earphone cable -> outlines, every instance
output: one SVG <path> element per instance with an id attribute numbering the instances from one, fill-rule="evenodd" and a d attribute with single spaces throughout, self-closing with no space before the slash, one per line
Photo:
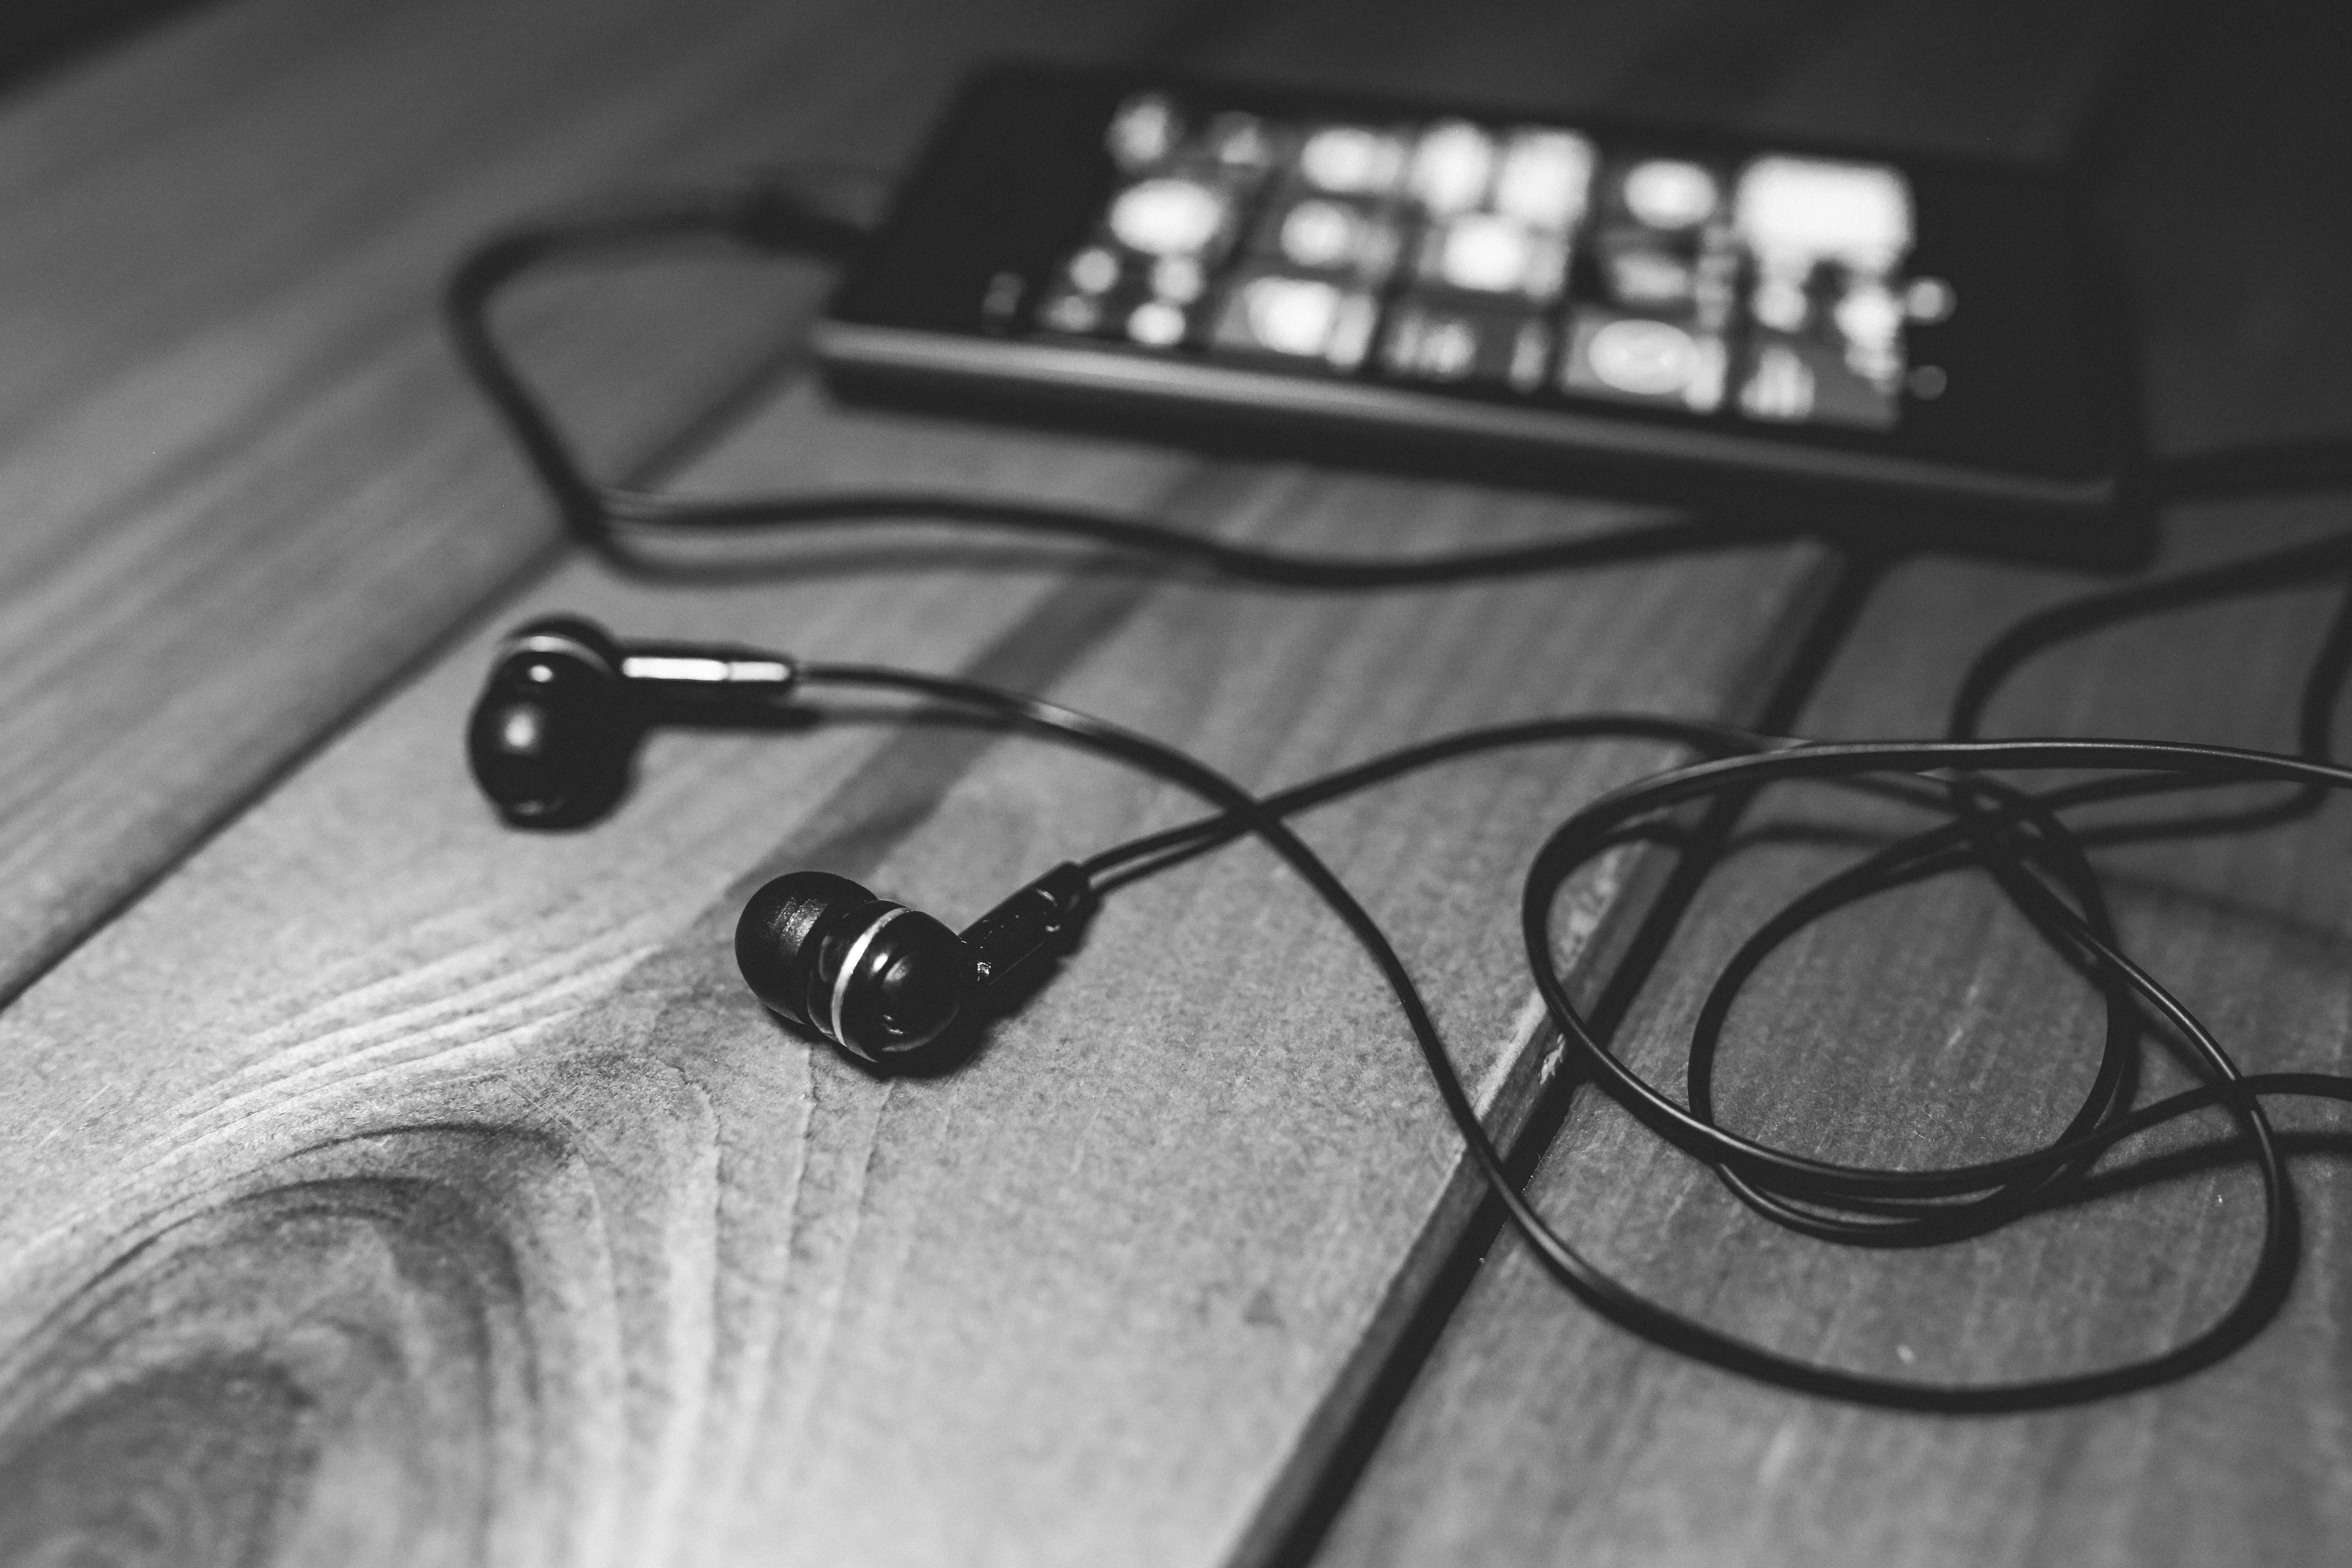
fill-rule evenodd
<path id="1" fill-rule="evenodd" d="M 2032 742 L 1815 744 L 1691 765 L 1618 791 L 1561 825 L 1538 853 L 1528 872 L 1522 912 L 1529 961 L 1548 1008 L 1586 1068 L 1653 1131 L 1708 1164 L 1784 1197 L 1816 1201 L 1948 1196 L 2020 1179 L 2029 1184 L 2011 1196 L 2018 1212 L 2050 1203 L 2056 1194 L 2032 1185 L 2069 1166 L 2087 1173 L 2088 1162 L 2123 1139 L 2196 1106 L 2222 1103 L 2251 1139 L 2264 1194 L 2264 1235 L 2258 1261 L 2235 1302 L 2212 1324 L 2164 1353 L 2096 1372 L 2015 1384 L 1938 1385 L 1881 1378 L 1806 1363 L 1718 1333 L 1602 1281 L 1557 1237 L 1518 1226 L 1551 1273 L 1590 1303 L 1629 1328 L 1720 1365 L 1796 1388 L 1874 1405 L 1963 1414 L 2018 1410 L 2095 1398 L 2166 1381 L 2218 1359 L 2251 1337 L 2275 1310 L 2294 1271 L 2297 1244 L 2292 1182 L 2255 1092 L 2235 1088 L 2237 1067 L 2188 1009 L 2072 910 L 2044 891 L 2023 895 L 2045 906 L 2035 911 L 2187 1041 L 2216 1080 L 2209 1099 L 2168 1101 L 2161 1114 L 2126 1113 L 2026 1155 L 1941 1172 L 1875 1171 L 1829 1164 L 1754 1143 L 1713 1125 L 1701 1104 L 1679 1107 L 1633 1074 L 1587 1028 L 1549 958 L 1551 902 L 1563 880 L 1631 821 L 1689 799 L 1779 779 L 1832 779 L 1885 769 L 1924 774 L 1948 769 L 2129 768 L 2170 774 L 2185 784 L 2272 779 L 2352 788 L 2352 772 L 2305 761 L 2221 748 L 2140 742 Z M 2306 1074 L 2291 1091 L 2352 1099 L 2352 1080 Z M 2046 805 L 2026 799 L 1982 808 L 1993 817 L 2042 813 Z M 1959 819 L 1948 830 L 1956 837 L 1980 834 L 1988 823 Z"/>
<path id="2" fill-rule="evenodd" d="M 2057 741 L 1804 744 L 1720 758 L 1656 775 L 1607 795 L 1555 829 L 1529 868 L 1523 910 L 1529 959 L 1548 1009 L 1594 1075 L 1654 1131 L 1713 1166 L 1769 1185 L 1776 1196 L 1822 1202 L 1946 1195 L 2020 1181 L 2019 1209 L 2055 1201 L 2048 1177 L 2088 1163 L 2127 1137 L 2189 1110 L 2218 1104 L 2235 1117 L 2250 1142 L 2264 1195 L 2264 1234 L 2258 1260 L 2238 1298 L 2216 1321 L 2168 1352 L 2111 1368 L 2024 1383 L 1946 1385 L 1884 1378 L 1812 1363 L 1730 1336 L 1641 1298 L 1601 1272 L 1559 1235 L 1518 1189 L 1444 1048 L 1418 987 L 1377 922 L 1323 861 L 1268 806 L 1223 774 L 1171 746 L 1055 704 L 962 679 L 869 666 L 807 664 L 801 672 L 807 684 L 889 689 L 989 711 L 1067 738 L 1182 786 L 1237 820 L 1293 867 L 1350 931 L 1389 984 L 1473 1163 L 1549 1272 L 1595 1310 L 1644 1336 L 1723 1367 L 1793 1388 L 1887 1407 L 1977 1413 L 2033 1408 L 2145 1387 L 2210 1363 L 2252 1337 L 2277 1309 L 2294 1273 L 2298 1236 L 2292 1181 L 2259 1098 L 2267 1091 L 2352 1099 L 2352 1081 L 2311 1073 L 2246 1081 L 2230 1057 L 2186 1007 L 2054 895 L 2028 893 L 2042 916 L 2191 1045 L 2213 1079 L 2203 1089 L 2112 1118 L 2026 1155 L 1939 1172 L 1875 1171 L 1820 1162 L 1742 1139 L 1665 1098 L 1630 1072 L 1587 1028 L 1551 962 L 1551 899 L 1571 871 L 1635 820 L 1721 790 L 1783 779 L 1839 780 L 1888 771 L 1925 777 L 2011 770 L 2110 769 L 2156 774 L 2179 786 L 2267 780 L 2352 789 L 2352 771 L 2296 758 L 2182 743 Z M 2049 804 L 2022 795 L 1984 805 L 1980 818 L 1950 826 L 1954 842 L 2018 818 L 2048 818 Z"/>

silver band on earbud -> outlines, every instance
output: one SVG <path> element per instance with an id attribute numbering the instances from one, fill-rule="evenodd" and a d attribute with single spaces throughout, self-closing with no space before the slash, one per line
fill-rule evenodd
<path id="1" fill-rule="evenodd" d="M 845 999 L 859 965 L 877 934 L 894 921 L 909 911 L 902 906 L 893 905 L 866 928 L 854 942 L 839 970 L 832 991 L 831 1006 L 832 1037 L 835 1043 L 856 1049 L 845 1037 L 844 1015 Z"/>
<path id="2" fill-rule="evenodd" d="M 791 663 L 779 658 L 740 658 L 667 653 L 625 655 L 620 671 L 626 679 L 713 686 L 741 685 L 781 686 L 791 684 L 794 672 Z"/>

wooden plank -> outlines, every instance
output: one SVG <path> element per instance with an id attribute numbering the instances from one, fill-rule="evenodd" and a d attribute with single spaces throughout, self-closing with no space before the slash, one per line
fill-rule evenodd
<path id="1" fill-rule="evenodd" d="M 1322 1544 L 1318 1563 L 1692 1563 L 1913 1564 L 2301 1563 L 2328 1559 L 2347 1527 L 2346 1231 L 2340 1114 L 2285 1107 L 2305 1179 L 2305 1271 L 2282 1320 L 2224 1364 L 2165 1390 L 2084 1408 L 1983 1421 L 1896 1416 L 1784 1394 L 1696 1365 L 1608 1328 L 1566 1300 L 1513 1244 L 1481 1273 Z M 2250 1263 L 2258 1215 L 2247 1171 L 2209 1172 L 1926 1255 L 1858 1256 L 1771 1229 L 1604 1103 L 1576 1105 L 1532 1189 L 1580 1245 L 1644 1293 L 1787 1351 L 1895 1377 L 1995 1380 L 2110 1363 L 2175 1342 L 2218 1312 Z M 1871 1164 L 1923 1165 L 1992 1156 L 2050 1136 L 2088 1082 L 2099 1020 L 2091 998 L 1985 889 L 1946 881 L 1828 921 L 1769 966 L 1739 1006 L 1727 1047 L 1722 1099 L 1732 1124 L 1781 1145 Z M 2308 428 L 2294 386 L 2329 407 L 2341 331 L 2332 301 L 2299 305 L 2343 204 L 2309 204 L 2302 221 L 2263 205 L 2263 192 L 2296 185 L 2296 163 L 2256 128 L 2231 136 L 2233 99 L 2185 93 L 2135 174 L 2141 255 L 2158 258 L 2157 426 L 2181 446 Z M 2332 868 L 2352 844 L 2341 803 L 2305 826 L 2105 855 L 2129 946 L 2253 1068 L 2345 1068 L 2347 897 Z M 1990 717 L 1993 732 L 2163 735 L 2291 749 L 2294 696 L 2333 608 L 2329 587 L 2311 588 L 2108 631 L 2029 667 Z M 2056 574 L 1922 562 L 1886 582 L 1807 714 L 1807 732 L 1853 736 L 1935 732 L 1967 660 L 2015 617 L 2087 586 Z M 1620 1042 L 1654 1080 L 1676 1086 L 1695 1011 L 1724 956 L 1793 893 L 1853 856 L 1859 822 L 1848 803 L 1772 799 L 1714 881 Z M 2184 509 L 2169 526 L 2168 565 L 2231 557 L 2346 522 L 2341 499 Z M 2200 214 L 2213 247 L 2183 258 L 2181 212 L 2267 156 L 2246 230 L 2216 201 Z M 2310 323 L 2294 355 L 2246 330 L 2263 319 Z M 2264 105 L 2263 120 L 2309 118 L 2308 104 Z M 2213 67 L 2223 77 L 2269 79 L 2241 58 Z"/>
<path id="2" fill-rule="evenodd" d="M 614 0 L 247 0 L 191 16 L 0 105 L 0 990 L 11 995 L 519 573 L 547 559 L 554 530 L 529 479 L 453 366 L 435 321 L 434 291 L 455 254 L 492 226 L 593 195 L 807 158 L 892 167 L 977 51 L 1100 53 L 1132 47 L 1167 7 L 1003 0 L 971 5 Z M 612 469 L 652 461 L 793 341 L 813 299 L 813 276 L 771 266 L 711 266 L 693 276 L 553 289 L 518 305 L 514 333 Z"/>
<path id="3" fill-rule="evenodd" d="M 958 918 L 1046 863 L 1181 810 L 1164 792 L 1034 745 L 842 715 L 798 734 L 662 736 L 624 811 L 585 834 L 538 838 L 501 831 L 470 794 L 455 740 L 488 647 L 478 633 L 341 738 L 30 989 L 0 1022 L 9 1212 L 0 1219 L 0 1496 L 19 1556 L 128 1515 L 172 1518 L 228 1556 L 402 1561 L 1228 1562 L 1269 1549 L 1347 1420 L 1349 1398 L 1459 1226 L 1473 1191 L 1406 1041 L 1361 960 L 1266 859 L 1243 849 L 1132 890 L 1104 913 L 1082 953 L 961 1073 L 879 1081 L 781 1031 L 740 993 L 724 940 L 745 889 L 780 864 L 825 864 Z M 510 610 L 573 605 L 636 632 L 725 636 L 985 675 L 1099 708 L 1270 784 L 1463 721 L 1588 706 L 1750 712 L 1815 601 L 1819 552 L 1766 549 L 1515 584 L 1346 599 L 1234 592 L 913 538 L 797 544 L 782 579 L 696 591 L 568 565 Z M 763 412 L 688 476 L 709 487 L 894 479 L 1142 508 L 1297 548 L 1420 549 L 1603 525 L 1617 509 L 1473 489 L 1199 462 L 1159 450 L 838 411 L 800 390 Z M 1496 1118 L 1516 1115 L 1537 1070 L 1499 887 L 1537 824 L 1658 756 L 1625 747 L 1470 770 L 1327 814 L 1312 831 L 1399 926 Z M 1558 86 L 1595 95 L 1639 48 L 1614 46 L 1561 68 Z M 1188 51 L 1211 64 L 1262 53 L 1244 21 Z M 1616 8 L 1619 25 L 1686 29 L 1696 11 Z"/>
<path id="4" fill-rule="evenodd" d="M 454 741 L 488 649 L 478 637 L 317 760 L 21 998 L 0 1026 L 11 1146 L 0 1484 L 33 1500 L 26 1534 L 47 1541 L 153 1487 L 192 1494 L 291 1556 L 331 1528 L 364 1539 L 383 1559 L 614 1559 L 1219 1562 L 1235 1550 L 1457 1174 L 1455 1147 L 1386 1004 L 1342 936 L 1263 858 L 1239 852 L 1122 896 L 1063 974 L 964 1071 L 939 1080 L 877 1080 L 778 1030 L 739 989 L 726 938 L 747 887 L 781 865 L 820 864 L 963 918 L 1039 867 L 1173 815 L 1165 794 L 1045 749 L 847 720 L 793 735 L 664 737 L 625 812 L 588 834 L 544 839 L 502 832 L 472 795 Z M 1788 550 L 1473 591 L 1340 601 L 1171 589 L 1129 578 L 973 577 L 969 561 L 726 592 L 656 591 L 571 568 L 517 610 L 574 605 L 638 629 L 784 639 L 817 654 L 971 669 L 1084 702 L 1196 747 L 1249 778 L 1291 778 L 1454 721 L 1594 704 L 1738 710 L 1769 663 L 1813 560 Z M 1468 1066 L 1490 1095 L 1525 1043 L 1506 910 L 1465 897 L 1505 879 L 1531 825 L 1656 757 L 1626 749 L 1465 773 L 1328 816 L 1314 835 L 1401 925 Z M 1562 503 L 1373 481 L 1176 472 L 1163 499 L 1238 532 L 1309 546 L 1455 543 L 1573 519 Z M 1003 459 L 1004 439 L 874 421 L 862 462 L 945 479 Z M 1150 496 L 1156 457 L 1052 445 L 1066 485 Z M 191 1402 L 236 1410 L 218 1458 L 176 1412 Z M 798 404 L 746 434 L 747 458 L 809 433 Z M 158 1477 L 88 1458 L 99 1447 L 152 1456 Z"/>

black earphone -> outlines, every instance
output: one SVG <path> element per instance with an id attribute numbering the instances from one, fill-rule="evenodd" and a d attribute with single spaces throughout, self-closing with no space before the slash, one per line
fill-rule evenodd
<path id="1" fill-rule="evenodd" d="M 790 871 L 756 889 L 739 920 L 734 943 L 739 968 L 753 993 L 772 1011 L 877 1066 L 905 1061 L 937 1042 L 1004 977 L 1072 939 L 1094 902 L 1090 879 L 1076 863 L 1064 863 L 1013 894 L 959 935 L 934 917 L 884 900 L 847 878 L 814 870 Z"/>
<path id="2" fill-rule="evenodd" d="M 562 615 L 532 621 L 511 633 L 502 646 L 467 726 L 468 761 L 480 789 L 511 824 L 541 827 L 579 826 L 607 811 L 625 790 L 632 754 L 646 728 L 673 706 L 775 698 L 790 691 L 799 678 L 793 661 L 750 649 L 708 645 L 621 644 L 591 620 Z"/>
<path id="3" fill-rule="evenodd" d="M 852 879 L 820 871 L 794 871 L 771 880 L 751 896 L 738 926 L 734 949 L 746 984 L 772 1011 L 874 1064 L 903 1061 L 938 1041 L 992 985 L 1072 937 L 1094 901 L 1091 877 L 1079 866 L 1065 863 L 1022 889 L 959 934 L 933 917 L 880 899 Z M 634 750 L 647 729 L 667 717 L 708 713 L 716 704 L 771 703 L 795 689 L 802 667 L 785 656 L 726 645 L 625 642 L 583 616 L 558 616 L 528 622 L 504 639 L 467 727 L 467 756 L 478 785 L 510 825 L 546 828 L 580 826 L 608 811 L 625 790 Z"/>

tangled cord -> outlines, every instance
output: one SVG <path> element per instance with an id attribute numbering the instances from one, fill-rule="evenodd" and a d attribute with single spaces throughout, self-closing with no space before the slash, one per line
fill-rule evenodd
<path id="1" fill-rule="evenodd" d="M 2246 1076 L 2180 1000 L 2123 952 L 2086 847 L 2249 829 L 2308 813 L 2352 777 L 2331 761 L 2332 717 L 2352 661 L 2352 585 L 2347 585 L 2301 692 L 2299 757 L 2151 742 L 1974 740 L 1993 695 L 2032 657 L 2064 641 L 2138 616 L 2307 584 L 2320 568 L 2352 571 L 2352 533 L 2063 604 L 2022 622 L 1971 664 L 1942 742 L 1807 743 L 1639 715 L 1589 716 L 1503 726 L 1446 737 L 1265 798 L 1270 810 L 1300 810 L 1418 767 L 1501 747 L 1598 738 L 1675 741 L 1709 760 L 1641 780 L 1576 814 L 1549 837 L 1527 873 L 1521 917 L 1528 963 L 1550 1016 L 1590 1077 L 1657 1134 L 1708 1166 L 1748 1205 L 1781 1226 L 1821 1239 L 1874 1247 L 1943 1246 L 2092 1195 L 2093 1167 L 2120 1142 L 2205 1108 L 2224 1106 L 2248 1138 L 2264 1194 L 2263 1236 L 2256 1263 L 2232 1305 L 2212 1324 L 2165 1353 L 2091 1373 L 2009 1384 L 1937 1384 L 1879 1377 L 1805 1363 L 1724 1334 L 1643 1299 L 1606 1277 L 1535 1211 L 1505 1171 L 1444 1052 L 1415 1032 L 1448 1109 L 1507 1215 L 1559 1282 L 1621 1326 L 1710 1363 L 1788 1387 L 1886 1407 L 1953 1413 L 2019 1411 L 2111 1395 L 2168 1381 L 2222 1358 L 2259 1331 L 2283 1304 L 2298 1264 L 2295 1190 L 2261 1100 L 2268 1095 L 2352 1100 L 2352 1078 L 2310 1072 Z M 1716 1121 L 1711 1073 L 1734 1000 L 1773 950 L 1830 910 L 1905 884 L 1972 867 L 1985 868 L 2046 942 L 2103 993 L 2108 1022 L 2095 1075 L 2074 1117 L 2047 1146 L 2007 1160 L 1932 1172 L 1885 1171 L 1826 1164 L 1739 1138 Z M 1793 899 L 1738 947 L 1719 971 L 1694 1022 L 1684 1103 L 1678 1105 L 1617 1059 L 1575 1005 L 1557 967 L 1550 920 L 1559 889 L 1578 868 L 1675 806 L 1791 779 L 1866 787 L 1890 773 L 1916 784 L 1892 793 L 1951 820 L 1892 844 Z M 2220 785 L 2273 781 L 2296 786 L 2288 799 L 2257 810 L 2070 829 L 2063 811 Z M 1231 818 L 1192 823 L 1107 851 L 1085 864 L 1098 875 L 1159 868 L 1245 830 Z M 2151 1020 L 2186 1040 L 2208 1084 L 2135 1110 L 2139 1044 Z M 1986 775 L 1988 771 L 2105 769 L 2126 773 L 2033 795 Z"/>
<path id="2" fill-rule="evenodd" d="M 1569 716 L 1468 730 L 1383 755 L 1263 798 L 1176 748 L 1056 704 L 962 679 L 867 666 L 803 665 L 807 685 L 895 689 L 1042 730 L 1178 784 L 1213 806 L 1214 815 L 1115 847 L 1083 863 L 1102 892 L 1247 836 L 1264 842 L 1301 876 L 1372 959 L 1403 1014 L 1447 1111 L 1507 1216 L 1555 1279 L 1612 1321 L 1696 1358 L 1783 1386 L 1885 1407 L 1976 1414 L 2038 1408 L 2145 1388 L 2212 1363 L 2252 1338 L 2284 1304 L 2299 1257 L 2294 1185 L 2263 1101 L 2282 1095 L 2352 1100 L 2352 1078 L 2315 1073 L 2245 1074 L 2189 1008 L 2122 951 L 2088 848 L 2268 826 L 2306 815 L 2352 778 L 2330 759 L 2332 715 L 2352 664 L 2352 586 L 2348 588 L 2302 691 L 2297 756 L 2158 742 L 1977 739 L 1986 707 L 2011 674 L 2042 651 L 2100 627 L 2173 609 L 2352 574 L 2352 533 L 2085 598 L 2026 619 L 1985 650 L 1964 679 L 1944 742 L 1813 743 L 1642 713 Z M 1376 921 L 1286 819 L 1417 770 L 1501 749 L 1602 740 L 1641 740 L 1683 745 L 1702 759 L 1622 787 L 1561 823 L 1535 856 L 1523 889 L 1522 924 L 1531 972 L 1552 1020 L 1587 1075 L 1656 1134 L 1709 1167 L 1748 1206 L 1801 1235 L 1874 1248 L 1943 1245 L 2092 1195 L 2095 1166 L 2123 1141 L 2206 1108 L 2223 1108 L 2242 1129 L 2264 1194 L 2259 1256 L 2235 1300 L 2215 1321 L 2168 1351 L 2105 1369 L 2018 1384 L 1945 1384 L 1892 1379 L 1804 1362 L 1697 1323 L 1620 1285 L 1569 1244 L 1518 1189 L 1446 1052 L 1418 987 Z M 1723 1027 L 1740 989 L 1781 942 L 1830 910 L 1902 885 L 1970 868 L 1984 869 L 2046 942 L 2103 994 L 2108 1020 L 2096 1073 L 2068 1124 L 2042 1148 L 2002 1160 L 1922 1172 L 1837 1165 L 1771 1147 L 1725 1130 L 1716 1119 L 1711 1077 Z M 1335 590 L 1444 584 L 1568 568 L 1759 537 L 1688 516 L 1544 545 L 1384 560 L 1291 554 L 1235 546 L 1145 519 L 940 493 L 866 491 L 696 500 L 597 482 L 495 339 L 490 309 L 505 286 L 551 260 L 716 237 L 763 251 L 832 259 L 854 250 L 865 230 L 789 184 L 760 183 L 514 231 L 479 247 L 452 275 L 444 305 L 462 361 L 516 437 L 579 540 L 611 555 L 633 534 L 814 527 L 915 518 L 1076 539 L 1170 560 L 1239 581 Z M 1618 1059 L 1577 1007 L 1556 964 L 1551 919 L 1559 890 L 1579 868 L 1685 805 L 1792 780 L 1867 790 L 1946 815 L 1946 823 L 1886 846 L 1796 898 L 1738 947 L 1712 984 L 1694 1025 L 1684 1101 L 1678 1103 Z M 2166 460 L 2151 475 L 2158 497 L 2187 500 L 2336 488 L 2352 479 L 2352 441 L 2324 439 L 2264 444 Z M 2250 810 L 2072 828 L 2062 814 L 2085 806 L 2254 782 L 2293 786 L 2282 799 Z M 2179 1037 L 2208 1079 L 2199 1087 L 2135 1109 L 2139 1047 L 2152 1024 Z M 2051 769 L 2121 774 L 2033 793 L 1990 774 Z"/>
<path id="3" fill-rule="evenodd" d="M 2345 684 L 2340 615 L 2305 693 L 2307 758 L 2173 742 L 2042 740 L 1833 743 L 1769 738 L 1728 726 L 1639 714 L 1581 715 L 1467 730 L 1378 757 L 1261 799 L 1176 748 L 1050 702 L 961 679 L 868 666 L 805 665 L 807 684 L 893 689 L 974 709 L 1050 732 L 1177 784 L 1217 808 L 1214 816 L 1131 840 L 1082 863 L 1102 892 L 1248 835 L 1265 843 L 1297 871 L 1374 962 L 1403 1014 L 1448 1114 L 1507 1217 L 1556 1279 L 1618 1325 L 1701 1360 L 1786 1387 L 1888 1408 L 1981 1414 L 2049 1407 L 2149 1387 L 2213 1363 L 2257 1334 L 2284 1304 L 2300 1258 L 2295 1186 L 2262 1100 L 2284 1095 L 2352 1100 L 2352 1078 L 2315 1073 L 2246 1074 L 2186 1005 L 2123 952 L 2083 839 L 2060 815 L 2084 806 L 2222 785 L 2271 782 L 2297 785 L 2299 798 L 2352 787 L 2352 772 L 2326 759 L 2326 710 Z M 1708 759 L 1629 784 L 1568 819 L 1546 840 L 1527 874 L 1521 916 L 1530 969 L 1551 1017 L 1591 1079 L 1659 1136 L 1710 1167 L 1742 1201 L 1781 1226 L 1821 1239 L 1880 1248 L 1942 1246 L 2091 1196 L 2094 1167 L 2122 1142 L 2206 1108 L 2224 1108 L 2242 1129 L 2263 1191 L 2263 1233 L 2257 1259 L 2233 1303 L 2213 1322 L 2168 1352 L 2087 1373 L 2019 1383 L 1950 1385 L 1894 1379 L 1808 1363 L 1724 1333 L 1647 1300 L 1612 1279 L 1563 1237 L 1520 1191 L 1444 1046 L 1420 990 L 1378 922 L 1285 819 L 1420 769 L 1507 748 L 1604 739 L 1679 743 Z M 1985 868 L 2047 942 L 2100 989 L 2107 1005 L 2106 1036 L 2093 1081 L 2069 1123 L 2043 1148 L 2000 1160 L 1921 1172 L 1843 1166 L 1775 1149 L 1723 1129 L 1712 1104 L 1712 1063 L 1731 1004 L 1765 958 L 1792 933 L 1841 904 L 1972 865 Z M 1888 846 L 1792 900 L 1725 963 L 1695 1023 L 1685 1102 L 1679 1104 L 1627 1068 L 1583 1017 L 1557 967 L 1551 920 L 1559 890 L 1577 868 L 1675 807 L 1772 782 L 1808 780 L 1887 792 L 1885 774 L 1912 782 L 1891 792 L 1951 820 Z M 2186 1041 L 2207 1083 L 2136 1109 L 2138 1045 L 2151 1021 Z M 2241 591 L 2246 563 L 2161 584 L 2185 605 Z M 2032 795 L 1989 774 L 2056 769 L 2121 773 Z M 1978 695 L 1953 721 L 1969 725 L 2013 660 L 1968 688 Z M 2086 600 L 2060 618 L 2078 627 L 2109 624 L 2105 605 Z M 2140 826 L 2143 837 L 2170 837 L 2171 823 Z"/>

